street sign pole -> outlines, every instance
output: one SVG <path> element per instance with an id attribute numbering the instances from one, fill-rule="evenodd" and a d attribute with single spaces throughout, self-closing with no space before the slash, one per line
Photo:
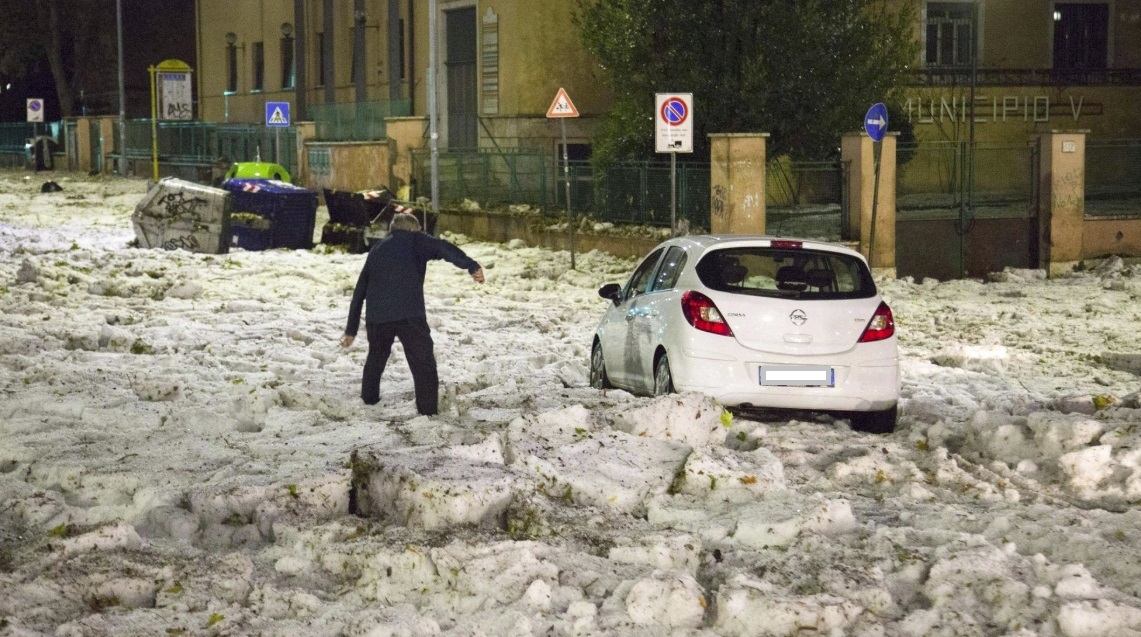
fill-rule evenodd
<path id="1" fill-rule="evenodd" d="M 671 236 L 678 235 L 677 210 L 677 177 L 676 158 L 678 152 L 691 153 L 693 145 L 693 99 L 691 93 L 680 93 L 676 94 L 658 93 L 655 97 L 655 151 L 659 153 L 670 153 L 670 190 Z"/>
<path id="2" fill-rule="evenodd" d="M 888 114 L 886 106 L 882 103 L 877 103 L 870 108 L 865 116 L 865 131 L 872 140 L 873 144 L 873 192 L 872 209 L 869 238 L 868 255 L 869 267 L 874 268 L 874 258 L 880 172 L 881 143 L 887 131 L 888 123 Z"/>
<path id="3" fill-rule="evenodd" d="M 575 244 L 576 220 L 572 206 L 571 195 L 569 163 L 569 153 L 565 123 L 565 119 L 571 117 L 578 117 L 579 113 L 565 90 L 560 87 L 547 112 L 546 117 L 560 119 L 562 142 L 566 200 L 569 231 L 570 266 L 572 270 L 576 269 Z M 558 154 L 556 151 L 556 166 Z"/>
<path id="4" fill-rule="evenodd" d="M 568 219 L 570 224 L 569 233 L 569 244 L 570 250 L 571 270 L 576 270 L 575 244 L 576 220 L 571 201 L 571 193 L 569 169 L 569 158 L 565 122 L 565 118 L 559 118 L 561 127 L 562 137 L 564 171 Z"/>
<path id="5" fill-rule="evenodd" d="M 677 236 L 676 205 L 676 152 L 670 152 L 671 162 L 671 237 Z"/>

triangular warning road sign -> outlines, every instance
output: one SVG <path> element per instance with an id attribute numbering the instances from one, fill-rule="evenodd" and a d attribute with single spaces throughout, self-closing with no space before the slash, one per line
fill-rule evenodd
<path id="1" fill-rule="evenodd" d="M 275 124 L 284 125 L 288 123 L 282 110 L 279 106 L 273 112 L 268 122 L 271 125 Z"/>
<path id="2" fill-rule="evenodd" d="M 579 117 L 579 113 L 575 107 L 569 96 L 563 88 L 560 88 L 547 112 L 546 117 L 551 118 Z"/>

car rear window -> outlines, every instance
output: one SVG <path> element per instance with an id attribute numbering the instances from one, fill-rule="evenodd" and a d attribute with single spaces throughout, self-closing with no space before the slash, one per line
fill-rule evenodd
<path id="1" fill-rule="evenodd" d="M 783 298 L 814 299 L 836 299 L 867 298 L 876 295 L 875 284 L 864 262 L 857 257 L 835 252 L 763 247 L 726 248 L 706 253 L 696 267 L 696 273 L 703 284 L 716 291 Z"/>

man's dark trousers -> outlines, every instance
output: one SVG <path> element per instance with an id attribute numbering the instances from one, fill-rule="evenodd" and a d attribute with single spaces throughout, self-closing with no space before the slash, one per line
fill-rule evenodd
<path id="1" fill-rule="evenodd" d="M 366 323 L 369 348 L 363 372 L 361 396 L 363 401 L 370 405 L 378 403 L 380 399 L 380 381 L 389 357 L 394 339 L 400 338 L 414 381 L 417 410 L 420 415 L 435 415 L 438 411 L 438 375 L 430 330 L 425 317 L 417 317 L 397 321 L 380 323 Z"/>

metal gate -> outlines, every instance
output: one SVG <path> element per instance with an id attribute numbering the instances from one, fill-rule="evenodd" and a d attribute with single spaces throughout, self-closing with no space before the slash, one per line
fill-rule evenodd
<path id="1" fill-rule="evenodd" d="M 975 278 L 1006 268 L 1037 268 L 1039 261 L 1039 148 L 1037 142 L 1022 144 L 976 143 L 973 149 L 965 142 L 927 142 L 899 148 L 897 182 L 896 262 L 897 275 L 944 280 L 966 277 Z"/>

